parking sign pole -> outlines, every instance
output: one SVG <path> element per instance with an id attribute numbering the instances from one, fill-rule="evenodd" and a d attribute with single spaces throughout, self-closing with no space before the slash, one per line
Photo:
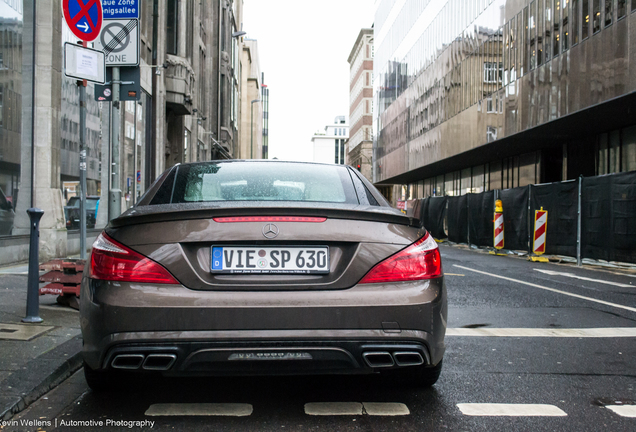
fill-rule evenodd
<path id="1" fill-rule="evenodd" d="M 78 85 L 80 88 L 80 117 L 79 121 L 80 137 L 80 153 L 79 162 L 80 184 L 80 259 L 86 259 L 86 227 L 87 223 L 86 216 L 86 171 L 87 167 L 86 150 L 86 90 L 87 80 L 78 80 Z M 83 41 L 82 46 L 86 47 L 87 43 Z"/>
<path id="2" fill-rule="evenodd" d="M 119 138 L 120 130 L 120 112 L 119 108 L 120 102 L 120 71 L 119 67 L 113 67 L 112 70 L 112 156 L 112 174 L 111 189 L 109 195 L 109 221 L 121 215 L 121 198 L 120 175 L 120 142 Z"/>

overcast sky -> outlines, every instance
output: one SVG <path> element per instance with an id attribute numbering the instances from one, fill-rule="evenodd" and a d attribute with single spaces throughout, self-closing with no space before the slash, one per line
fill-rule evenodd
<path id="1" fill-rule="evenodd" d="M 361 28 L 370 28 L 373 23 L 374 0 L 329 0 L 311 1 L 289 0 L 244 0 L 243 28 L 247 33 L 246 37 L 258 40 L 258 45 L 261 71 L 265 73 L 265 83 L 270 90 L 269 139 L 269 159 L 276 157 L 283 160 L 302 160 L 306 158 L 313 133 L 331 122 L 339 115 L 349 116 L 349 70 L 348 57 Z"/>

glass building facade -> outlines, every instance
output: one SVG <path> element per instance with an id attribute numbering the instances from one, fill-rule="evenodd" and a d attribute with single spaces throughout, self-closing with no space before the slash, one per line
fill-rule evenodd
<path id="1" fill-rule="evenodd" d="M 633 111 L 636 97 L 636 0 L 377 0 L 375 20 L 374 105 L 374 183 L 379 184 L 402 184 L 402 199 L 439 195 L 453 195 L 519 186 L 636 169 L 636 118 Z"/>

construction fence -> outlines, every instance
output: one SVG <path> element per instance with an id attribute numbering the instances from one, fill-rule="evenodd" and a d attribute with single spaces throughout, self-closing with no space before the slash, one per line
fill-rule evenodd
<path id="1" fill-rule="evenodd" d="M 431 197 L 407 201 L 407 214 L 422 220 L 424 226 L 435 238 L 485 247 L 493 247 L 495 200 L 500 199 L 503 204 L 504 230 L 504 249 L 532 252 L 535 210 L 548 210 L 545 254 L 631 263 L 636 263 L 636 171 L 592 177 L 582 177 L 577 180 L 537 185 L 458 196 Z"/>

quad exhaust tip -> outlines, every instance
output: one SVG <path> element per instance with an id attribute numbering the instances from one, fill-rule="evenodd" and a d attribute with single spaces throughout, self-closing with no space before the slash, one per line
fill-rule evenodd
<path id="1" fill-rule="evenodd" d="M 111 366 L 116 369 L 120 369 L 133 370 L 140 368 L 144 360 L 144 355 L 140 354 L 120 354 L 115 357 L 112 362 Z"/>
<path id="2" fill-rule="evenodd" d="M 389 352 L 363 352 L 362 356 L 368 366 L 376 368 L 383 367 L 392 367 L 395 363 L 393 358 Z"/>
<path id="3" fill-rule="evenodd" d="M 424 364 L 424 360 L 422 356 L 419 352 L 409 352 L 403 351 L 405 352 L 394 352 L 393 356 L 397 365 L 400 366 L 415 366 Z"/>
<path id="4" fill-rule="evenodd" d="M 134 370 L 140 369 L 157 371 L 168 370 L 176 362 L 177 356 L 174 354 L 151 354 L 147 355 L 141 354 L 119 354 L 111 361 L 111 367 L 115 369 Z"/>
<path id="5" fill-rule="evenodd" d="M 149 354 L 143 363 L 142 368 L 146 370 L 167 370 L 173 365 L 177 358 L 175 354 Z"/>
<path id="6" fill-rule="evenodd" d="M 368 366 L 375 368 L 389 367 L 396 366 L 400 367 L 421 365 L 425 363 L 423 356 L 418 351 L 397 351 L 392 353 L 380 351 L 375 352 L 364 352 L 362 356 Z"/>

